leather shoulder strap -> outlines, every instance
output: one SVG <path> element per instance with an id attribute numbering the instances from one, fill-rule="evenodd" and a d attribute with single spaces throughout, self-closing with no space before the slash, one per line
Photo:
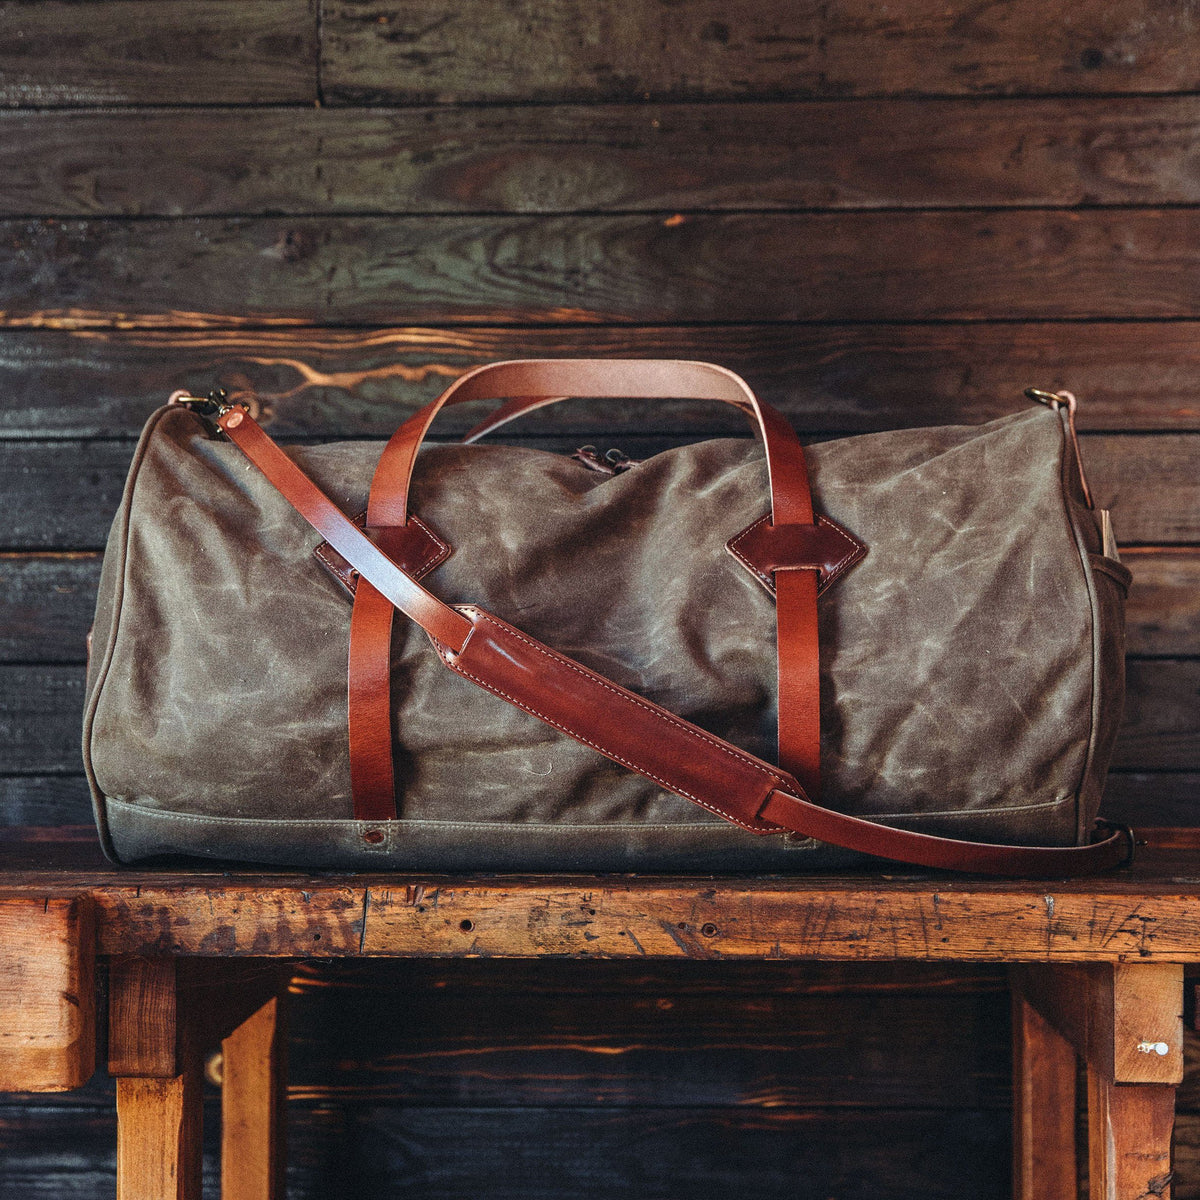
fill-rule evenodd
<path id="1" fill-rule="evenodd" d="M 1018 847 L 935 837 L 852 817 L 813 804 L 792 776 L 592 672 L 490 614 L 471 606 L 445 606 L 401 571 L 333 505 L 247 414 L 238 409 L 224 413 L 217 423 L 303 517 L 327 539 L 368 582 L 426 630 L 447 667 L 623 765 L 754 833 L 791 832 L 877 856 L 920 865 L 989 874 L 1051 878 L 1106 869 L 1127 860 L 1130 839 L 1121 830 L 1086 847 Z"/>

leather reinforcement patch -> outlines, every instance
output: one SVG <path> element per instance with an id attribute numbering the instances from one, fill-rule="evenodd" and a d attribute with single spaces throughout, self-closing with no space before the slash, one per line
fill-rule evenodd
<path id="1" fill-rule="evenodd" d="M 410 515 L 406 526 L 389 528 L 387 544 L 380 546 L 405 573 L 418 581 L 451 555 L 451 547 L 443 541 L 418 516 Z M 327 542 L 321 542 L 313 551 L 314 557 L 350 597 L 354 597 L 359 575 L 336 549 Z M 366 511 L 353 518 L 355 525 L 366 532 Z"/>
<path id="2" fill-rule="evenodd" d="M 731 539 L 726 545 L 727 550 L 774 596 L 775 590 L 773 574 L 779 568 L 816 567 L 819 573 L 818 595 L 822 594 L 867 555 L 867 546 L 836 522 L 822 514 L 816 514 L 815 525 L 795 525 L 776 527 L 771 522 L 771 514 L 767 513 Z"/>

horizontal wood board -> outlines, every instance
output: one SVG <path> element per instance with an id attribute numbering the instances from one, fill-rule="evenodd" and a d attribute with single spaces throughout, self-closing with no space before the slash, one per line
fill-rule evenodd
<path id="1" fill-rule="evenodd" d="M 11 219 L 0 221 L 0 325 L 152 326 L 183 326 L 421 323 L 628 323 L 1193 318 L 1200 314 L 1200 211 L 1190 208 L 1056 210 L 568 215 L 128 219 Z"/>
<path id="2" fill-rule="evenodd" d="M 36 111 L 0 111 L 0 216 L 86 217 L 304 214 L 561 213 L 604 210 L 658 211 L 1090 206 L 1195 204 L 1200 198 L 1193 129 L 1200 118 L 1200 96 L 1166 95 L 1123 100 L 1089 96 L 1028 99 L 897 100 L 524 106 L 379 109 L 313 107 Z"/>
<path id="3" fill-rule="evenodd" d="M 131 438 L 172 391 L 182 387 L 204 394 L 215 385 L 252 389 L 259 397 L 258 417 L 275 436 L 285 438 L 386 437 L 462 372 L 497 359 L 577 356 L 703 359 L 741 372 L 762 399 L 784 411 L 803 435 L 850 434 L 926 425 L 979 423 L 1023 408 L 1025 387 L 1068 388 L 1079 397 L 1079 428 L 1099 432 L 1200 432 L 1200 320 L 1172 321 L 703 326 L 435 328 L 421 327 L 230 329 L 2 329 L 0 337 L 0 438 Z M 512 429 L 541 434 L 746 433 L 744 421 L 721 404 L 578 401 L 542 409 Z M 437 419 L 434 436 L 462 435 L 482 412 L 472 405 L 449 409 Z"/>

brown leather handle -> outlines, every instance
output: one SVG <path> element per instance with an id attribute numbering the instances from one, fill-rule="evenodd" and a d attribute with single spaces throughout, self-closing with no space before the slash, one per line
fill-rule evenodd
<path id="1" fill-rule="evenodd" d="M 753 416 L 765 444 L 770 486 L 773 525 L 813 524 L 811 498 L 802 446 L 790 425 L 777 411 L 759 402 L 745 381 L 731 371 L 714 364 L 682 360 L 599 359 L 534 359 L 500 362 L 479 367 L 458 378 L 441 396 L 405 422 L 385 447 L 372 482 L 367 521 L 372 527 L 405 525 L 407 521 L 409 489 L 417 453 L 436 415 L 446 406 L 479 399 L 532 398 L 538 407 L 573 396 L 596 398 L 707 399 L 732 404 Z"/>

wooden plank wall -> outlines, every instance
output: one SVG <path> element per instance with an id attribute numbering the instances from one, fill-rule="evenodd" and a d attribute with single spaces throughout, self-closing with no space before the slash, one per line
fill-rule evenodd
<path id="1" fill-rule="evenodd" d="M 1081 396 L 1084 455 L 1135 573 L 1128 638 L 1130 698 L 1107 803 L 1109 814 L 1150 823 L 1197 824 L 1200 744 L 1200 14 L 1191 0 L 1078 0 L 1075 4 L 737 0 L 243 0 L 0 0 L 0 823 L 56 825 L 90 820 L 77 752 L 83 649 L 103 541 L 141 421 L 174 387 L 253 383 L 272 429 L 285 438 L 381 437 L 465 367 L 502 356 L 609 353 L 706 357 L 738 369 L 809 437 L 988 418 L 1020 406 L 1023 386 L 1069 387 Z M 777 1196 L 1001 1196 L 1007 1192 L 1007 1014 L 995 973 L 776 968 L 769 975 L 696 963 L 668 967 L 458 964 L 307 970 L 297 982 L 293 1196 L 347 1197 L 405 1186 L 426 1197 Z M 108 1195 L 112 1187 L 111 1096 L 100 1082 L 78 1096 L 0 1104 L 0 1185 L 9 1197 Z M 523 430 L 551 447 L 610 437 L 626 450 L 738 427 L 702 406 L 574 404 L 538 415 Z M 1200 1101 L 1191 1082 L 1183 1094 L 1177 1197 L 1200 1197 Z M 473 418 L 449 414 L 447 436 Z"/>

